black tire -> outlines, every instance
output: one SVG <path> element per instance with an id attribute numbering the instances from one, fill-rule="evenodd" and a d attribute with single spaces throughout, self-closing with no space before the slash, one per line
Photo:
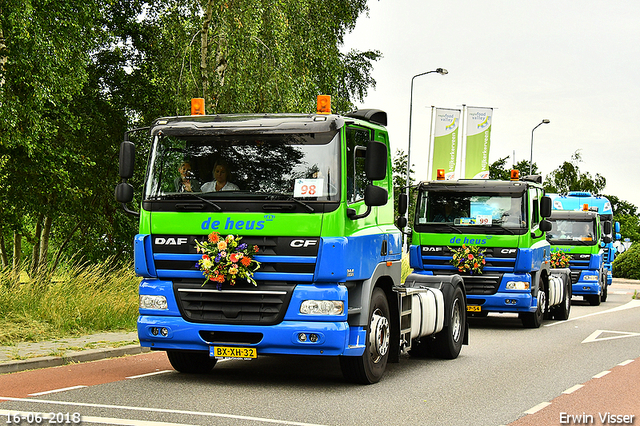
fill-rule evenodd
<path id="1" fill-rule="evenodd" d="M 532 313 L 530 312 L 520 314 L 520 316 L 522 323 L 525 328 L 539 328 L 543 321 L 547 307 L 547 296 L 545 290 L 541 287 L 538 292 L 537 301 L 537 307 L 536 311 Z"/>
<path id="2" fill-rule="evenodd" d="M 447 359 L 453 359 L 457 358 L 461 350 L 463 343 L 466 326 L 466 305 L 463 291 L 460 287 L 456 287 L 450 302 L 449 306 L 446 307 L 445 311 L 448 316 L 449 324 L 443 328 L 443 330 L 436 335 L 433 344 L 433 349 L 434 353 L 438 358 Z"/>
<path id="3" fill-rule="evenodd" d="M 596 295 L 590 295 L 584 296 L 585 300 L 592 306 L 599 306 L 601 302 L 601 298 L 600 294 Z"/>
<path id="4" fill-rule="evenodd" d="M 601 302 L 606 302 L 608 295 L 608 286 L 606 280 L 606 276 L 605 279 L 603 281 L 603 290 L 601 296 Z"/>
<path id="5" fill-rule="evenodd" d="M 210 372 L 214 367 L 217 361 L 216 359 L 209 356 L 208 352 L 192 351 L 167 351 L 167 356 L 173 368 L 181 373 L 194 374 L 202 374 Z"/>
<path id="6" fill-rule="evenodd" d="M 390 350 L 395 349 L 390 347 L 391 343 L 390 336 L 391 327 L 390 320 L 390 311 L 388 301 L 386 295 L 383 290 L 375 287 L 371 299 L 365 349 L 363 354 L 359 357 L 341 356 L 340 361 L 341 368 L 344 378 L 349 382 L 361 384 L 370 384 L 378 382 L 382 377 L 387 365 Z"/>
<path id="7" fill-rule="evenodd" d="M 570 282 L 566 284 L 564 295 L 564 298 L 562 302 L 559 306 L 554 309 L 553 314 L 554 319 L 559 320 L 566 320 L 569 318 L 571 307 L 571 299 L 572 285 Z"/>

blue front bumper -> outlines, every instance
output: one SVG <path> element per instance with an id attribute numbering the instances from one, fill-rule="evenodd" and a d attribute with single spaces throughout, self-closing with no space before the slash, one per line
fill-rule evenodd
<path id="1" fill-rule="evenodd" d="M 231 346 L 256 347 L 258 354 L 333 355 L 361 356 L 364 351 L 366 332 L 362 327 L 351 327 L 345 322 L 318 322 L 284 321 L 280 324 L 269 326 L 244 326 L 221 324 L 203 324 L 187 322 L 182 317 L 176 317 L 141 315 L 138 319 L 138 334 L 141 346 L 164 350 L 193 350 L 208 351 L 213 344 L 204 339 L 202 333 L 206 336 L 208 332 L 253 333 L 262 337 L 257 344 L 228 344 L 218 343 L 218 345 Z M 308 336 L 312 333 L 319 337 L 313 344 L 308 338 L 305 343 L 298 338 L 302 332 Z M 153 334 L 154 329 L 166 328 L 166 337 Z"/>
<path id="2" fill-rule="evenodd" d="M 467 305 L 480 305 L 482 312 L 519 313 L 535 312 L 537 308 L 537 299 L 533 298 L 530 291 L 507 291 L 489 295 L 467 295 Z"/>

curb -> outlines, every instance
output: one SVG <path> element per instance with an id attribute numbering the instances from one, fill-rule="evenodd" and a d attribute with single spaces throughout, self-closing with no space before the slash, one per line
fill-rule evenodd
<path id="1" fill-rule="evenodd" d="M 76 352 L 60 357 L 53 356 L 39 357 L 31 359 L 12 361 L 0 363 L 0 374 L 4 374 L 36 369 L 52 367 L 75 363 L 79 363 L 99 360 L 109 358 L 138 354 L 145 352 L 150 352 L 149 348 L 144 348 L 138 345 L 128 345 L 117 348 L 95 349 L 89 349 L 84 351 Z"/>

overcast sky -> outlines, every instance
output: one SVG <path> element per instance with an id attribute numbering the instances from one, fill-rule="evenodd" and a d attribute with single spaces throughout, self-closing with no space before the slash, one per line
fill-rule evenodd
<path id="1" fill-rule="evenodd" d="M 374 64 L 373 76 L 378 85 L 358 108 L 377 108 L 387 111 L 392 151 L 407 150 L 411 78 L 415 75 L 441 67 L 448 70 L 449 75 L 429 74 L 414 79 L 411 158 L 418 181 L 427 179 L 427 154 L 431 106 L 460 109 L 462 105 L 494 108 L 492 127 L 490 161 L 509 156 L 508 165 L 512 164 L 514 150 L 516 162 L 530 157 L 532 129 L 546 118 L 551 123 L 542 125 L 534 131 L 533 159 L 545 177 L 579 150 L 583 160 L 579 165 L 580 171 L 605 176 L 607 183 L 604 193 L 615 195 L 640 207 L 640 128 L 638 124 L 640 104 L 640 1 L 636 0 L 485 0 L 481 1 L 387 0 L 369 0 L 370 13 L 359 18 L 355 30 L 345 38 L 345 49 L 380 50 L 384 57 Z"/>

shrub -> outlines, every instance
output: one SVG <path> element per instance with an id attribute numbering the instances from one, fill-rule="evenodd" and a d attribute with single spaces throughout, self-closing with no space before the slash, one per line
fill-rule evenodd
<path id="1" fill-rule="evenodd" d="M 632 244 L 625 252 L 618 254 L 612 265 L 612 272 L 614 277 L 638 280 L 640 280 L 640 244 Z"/>

